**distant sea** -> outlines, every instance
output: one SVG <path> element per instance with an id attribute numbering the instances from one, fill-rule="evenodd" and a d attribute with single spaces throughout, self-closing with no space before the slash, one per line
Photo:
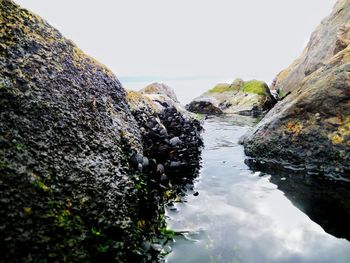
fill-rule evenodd
<path id="1" fill-rule="evenodd" d="M 206 91 L 214 87 L 218 83 L 231 83 L 234 79 L 214 77 L 208 78 L 201 77 L 185 78 L 176 78 L 138 77 L 119 77 L 119 79 L 125 89 L 133 90 L 137 91 L 143 88 L 152 83 L 156 82 L 163 83 L 173 88 L 180 102 L 185 105 L 192 101 L 195 98 L 199 96 Z"/>

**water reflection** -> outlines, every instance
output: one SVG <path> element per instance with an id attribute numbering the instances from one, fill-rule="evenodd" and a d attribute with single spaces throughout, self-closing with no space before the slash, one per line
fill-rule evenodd
<path id="1" fill-rule="evenodd" d="M 292 171 L 274 166 L 272 167 L 256 163 L 252 159 L 247 159 L 246 162 L 249 167 L 254 170 L 258 170 L 271 173 L 272 174 L 271 181 L 279 187 L 292 202 L 297 207 L 304 212 L 314 221 L 322 226 L 325 231 L 337 237 L 350 240 L 350 201 L 350 183 L 348 182 L 331 180 L 329 179 L 314 175 L 306 175 L 301 172 L 303 171 Z"/>
<path id="2" fill-rule="evenodd" d="M 318 193 L 314 191 L 314 187 L 299 186 L 298 182 L 282 177 L 273 177 L 252 171 L 243 163 L 245 158 L 242 146 L 238 145 L 238 139 L 254 124 L 254 120 L 244 117 L 244 119 L 237 117 L 227 119 L 211 119 L 206 122 L 204 138 L 206 147 L 203 153 L 203 166 L 199 180 L 195 185 L 194 191 L 198 191 L 200 196 L 189 195 L 186 203 L 178 203 L 171 209 L 167 210 L 169 227 L 178 231 L 185 231 L 187 236 L 177 236 L 172 246 L 174 251 L 167 257 L 167 262 L 301 262 L 350 262 L 350 243 L 344 239 L 340 239 L 328 234 L 316 223 L 309 219 L 313 218 L 305 207 L 312 207 L 317 204 L 309 203 L 313 196 L 323 196 L 326 188 Z"/>

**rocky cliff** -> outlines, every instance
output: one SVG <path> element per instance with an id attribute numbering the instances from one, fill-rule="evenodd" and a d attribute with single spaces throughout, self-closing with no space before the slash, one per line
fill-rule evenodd
<path id="1" fill-rule="evenodd" d="M 294 61 L 288 68 L 280 72 L 275 79 L 272 87 L 278 91 L 281 97 L 298 88 L 303 79 L 327 64 L 328 61 L 335 55 L 347 47 L 350 42 L 350 8 L 349 1 L 345 0 L 338 0 L 331 14 L 327 18 L 326 17 L 312 34 L 310 39 L 301 56 Z"/>
<path id="2" fill-rule="evenodd" d="M 232 84 L 225 83 L 217 84 L 215 87 L 196 98 L 187 106 L 187 109 L 192 112 L 206 114 L 232 114 L 251 115 L 255 116 L 264 114 L 274 106 L 277 100 L 272 95 L 269 88 L 266 83 L 257 80 L 245 81 L 237 78 Z"/>
<path id="3" fill-rule="evenodd" d="M 301 169 L 305 169 L 312 173 L 316 173 L 328 175 L 335 177 L 350 177 L 350 143 L 350 48 L 349 44 L 350 0 L 339 0 L 330 16 L 324 20 L 312 35 L 309 43 L 300 58 L 295 61 L 290 67 L 278 75 L 275 85 L 281 92 L 288 95 L 271 110 L 254 130 L 243 139 L 246 154 L 266 163 L 281 163 L 286 166 Z"/>
<path id="4" fill-rule="evenodd" d="M 181 149 L 186 154 L 186 149 L 177 145 L 172 139 L 177 136 L 184 142 L 191 139 L 191 154 L 193 163 L 181 162 L 181 166 L 192 172 L 196 171 L 199 159 L 199 148 L 201 144 L 199 123 L 190 118 L 180 122 L 173 127 L 169 118 L 186 118 L 181 114 L 170 109 L 154 112 L 144 112 L 144 120 L 151 121 L 155 119 L 159 126 L 166 127 L 163 133 L 146 137 L 137 114 L 131 109 L 124 90 L 112 72 L 82 51 L 41 18 L 21 8 L 9 0 L 0 0 L 0 196 L 0 262 L 7 262 L 80 262 L 93 261 L 136 262 L 149 260 L 160 251 L 150 246 L 154 237 L 160 233 L 159 228 L 164 226 L 164 214 L 162 208 L 165 192 L 173 186 L 162 182 L 167 172 L 166 164 L 181 159 L 174 151 Z M 149 156 L 148 143 L 155 144 L 159 141 L 168 147 L 161 159 L 156 155 Z M 186 133 L 175 133 L 186 125 Z"/>

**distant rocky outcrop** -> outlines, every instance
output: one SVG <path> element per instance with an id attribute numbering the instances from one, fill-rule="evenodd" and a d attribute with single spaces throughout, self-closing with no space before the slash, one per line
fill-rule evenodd
<path id="1" fill-rule="evenodd" d="M 156 95 L 165 97 L 169 98 L 176 103 L 180 103 L 179 102 L 175 93 L 173 89 L 165 84 L 161 83 L 153 83 L 140 90 L 140 93 L 145 94 L 147 94 L 151 96 L 156 96 Z"/>
<path id="2" fill-rule="evenodd" d="M 161 249 L 152 243 L 165 227 L 163 205 L 166 198 L 175 186 L 169 184 L 168 176 L 181 177 L 188 175 L 175 173 L 177 170 L 195 172 L 198 166 L 201 141 L 199 134 L 200 123 L 185 116 L 172 107 L 166 107 L 160 111 L 154 103 L 142 95 L 136 99 L 138 108 L 150 108 L 137 115 L 137 109 L 132 109 L 124 89 L 111 71 L 84 53 L 41 18 L 21 8 L 10 0 L 0 0 L 0 175 L 0 262 L 141 262 L 150 261 L 159 254 Z M 163 148 L 162 157 L 155 152 Z"/>
<path id="3" fill-rule="evenodd" d="M 350 177 L 350 64 L 349 28 L 350 18 L 350 0 L 339 0 L 330 16 L 324 20 L 312 35 L 309 43 L 300 58 L 295 61 L 290 67 L 278 75 L 275 87 L 288 95 L 273 108 L 250 134 L 243 138 L 246 154 L 253 157 L 258 161 L 267 164 L 279 163 L 299 169 L 304 169 L 312 173 L 324 174 L 335 177 Z"/>
<path id="4" fill-rule="evenodd" d="M 273 107 L 277 100 L 272 95 L 266 83 L 257 80 L 245 81 L 238 79 L 231 84 L 224 83 L 222 84 L 218 84 L 212 89 L 206 92 L 197 98 L 196 98 L 186 107 L 189 111 L 197 113 L 210 114 L 220 114 L 224 113 L 229 114 L 234 114 L 251 115 L 255 116 L 264 114 Z"/>

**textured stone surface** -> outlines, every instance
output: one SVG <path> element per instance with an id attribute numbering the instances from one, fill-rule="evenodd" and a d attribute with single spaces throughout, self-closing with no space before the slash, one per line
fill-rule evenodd
<path id="1" fill-rule="evenodd" d="M 152 162 L 144 154 L 145 137 L 126 100 L 126 93 L 111 71 L 84 53 L 41 18 L 21 8 L 9 0 L 0 0 L 0 175 L 0 262 L 84 262 L 88 261 L 115 262 L 138 262 L 151 259 L 153 253 L 158 253 L 147 245 L 157 233 L 158 223 L 164 223 L 162 208 L 164 186 L 160 187 L 160 178 L 155 177 L 159 169 L 156 161 Z"/>
<path id="2" fill-rule="evenodd" d="M 350 19 L 350 1 L 337 1 L 335 9 L 329 18 L 325 19 L 313 34 L 307 48 L 302 56 L 312 61 L 322 57 L 322 66 L 304 75 L 295 76 L 295 70 L 288 70 L 284 81 L 293 80 L 288 89 L 291 93 L 287 96 L 272 109 L 252 132 L 243 139 L 245 150 L 247 154 L 265 162 L 274 163 L 290 163 L 295 166 L 313 173 L 319 173 L 339 177 L 350 177 L 350 94 L 350 45 L 334 50 L 334 45 L 330 48 L 330 43 L 335 44 L 339 39 L 338 28 L 346 28 Z M 299 69 L 306 66 L 305 62 L 298 64 Z M 328 54 L 329 60 L 324 56 L 330 49 L 333 51 Z M 324 45 L 325 49 L 320 48 Z"/>
<path id="3" fill-rule="evenodd" d="M 300 57 L 295 60 L 288 68 L 280 72 L 274 81 L 273 88 L 279 91 L 279 93 L 282 97 L 289 92 L 298 88 L 303 79 L 321 67 L 336 54 L 348 46 L 350 42 L 350 0 L 338 0 L 331 14 L 327 18 L 326 17 L 312 34 L 309 42 Z"/>

